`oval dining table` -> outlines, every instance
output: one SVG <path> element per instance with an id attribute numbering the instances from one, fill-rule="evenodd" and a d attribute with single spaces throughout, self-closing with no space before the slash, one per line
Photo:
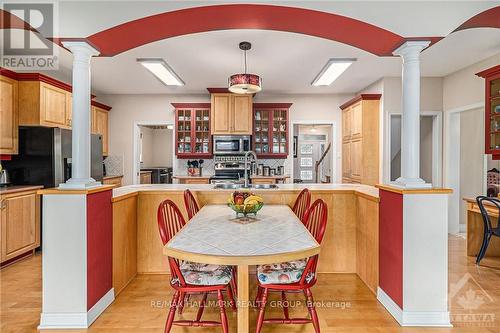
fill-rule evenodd
<path id="1" fill-rule="evenodd" d="M 288 205 L 264 205 L 256 215 L 245 218 L 237 218 L 234 212 L 226 205 L 205 205 L 200 210 L 164 247 L 164 255 L 193 262 L 212 264 L 237 266 L 237 333 L 249 333 L 249 308 L 250 304 L 249 293 L 249 266 L 256 265 L 278 263 L 305 258 L 318 254 L 320 250 L 320 246 L 293 212 Z"/>

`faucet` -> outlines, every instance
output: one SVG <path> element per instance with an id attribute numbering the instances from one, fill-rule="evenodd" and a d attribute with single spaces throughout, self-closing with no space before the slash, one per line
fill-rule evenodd
<path id="1" fill-rule="evenodd" d="M 257 157 L 255 152 L 250 150 L 246 152 L 244 156 L 244 187 L 247 188 L 249 187 L 248 180 L 248 172 L 247 168 L 249 159 L 248 158 L 249 155 L 252 155 L 255 162 L 257 162 Z"/>

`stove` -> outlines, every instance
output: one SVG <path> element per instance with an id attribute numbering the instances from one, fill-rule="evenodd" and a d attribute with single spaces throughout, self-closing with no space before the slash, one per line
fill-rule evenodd
<path id="1" fill-rule="evenodd" d="M 210 183 L 213 184 L 227 183 L 234 184 L 244 184 L 244 175 L 245 171 L 244 164 L 244 156 L 240 155 L 226 156 L 214 155 L 215 171 L 215 175 L 210 178 Z"/>

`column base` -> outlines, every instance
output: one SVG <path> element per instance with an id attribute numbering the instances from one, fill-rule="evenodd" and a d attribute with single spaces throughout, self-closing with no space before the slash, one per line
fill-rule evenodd
<path id="1" fill-rule="evenodd" d="M 377 289 L 377 299 L 401 326 L 414 327 L 453 327 L 450 321 L 450 315 L 448 311 L 408 311 L 402 310 L 379 286 Z"/>
<path id="2" fill-rule="evenodd" d="M 59 186 L 60 189 L 67 190 L 83 190 L 97 187 L 102 186 L 101 182 L 96 181 L 92 178 L 84 179 L 79 179 L 71 178 L 65 183 L 61 183 Z"/>
<path id="3" fill-rule="evenodd" d="M 433 185 L 430 183 L 426 183 L 423 179 L 419 178 L 405 178 L 401 177 L 397 179 L 397 180 L 390 183 L 391 185 L 399 188 L 408 189 L 425 189 L 432 188 Z"/>

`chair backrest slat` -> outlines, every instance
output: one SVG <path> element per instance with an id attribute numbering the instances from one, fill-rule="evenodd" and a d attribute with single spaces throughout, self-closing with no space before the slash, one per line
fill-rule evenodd
<path id="1" fill-rule="evenodd" d="M 157 211 L 157 219 L 160 237 L 164 246 L 165 245 L 179 232 L 186 223 L 177 205 L 171 200 L 167 199 L 160 204 Z M 169 257 L 168 260 L 171 274 L 173 279 L 178 279 L 180 285 L 185 285 L 185 282 L 180 272 L 179 263 L 177 259 Z"/>
<path id="2" fill-rule="evenodd" d="M 484 202 L 488 202 L 492 205 L 492 209 L 494 206 L 498 211 L 499 215 L 498 219 L 498 223 L 500 223 L 500 199 L 493 197 L 479 196 L 475 199 L 480 209 L 484 225 L 485 231 L 491 231 L 493 227 L 492 226 L 491 220 L 487 210 L 484 204 Z M 499 225 L 500 227 L 500 224 L 496 224 Z"/>
<path id="3" fill-rule="evenodd" d="M 188 188 L 184 192 L 184 200 L 186 211 L 187 211 L 189 220 L 193 218 L 198 212 L 199 211 L 199 207 L 192 193 Z"/>
<path id="4" fill-rule="evenodd" d="M 304 220 L 305 214 L 309 208 L 311 200 L 311 194 L 307 188 L 304 188 L 299 194 L 296 200 L 292 209 L 293 211 L 300 220 L 304 223 Z"/>

